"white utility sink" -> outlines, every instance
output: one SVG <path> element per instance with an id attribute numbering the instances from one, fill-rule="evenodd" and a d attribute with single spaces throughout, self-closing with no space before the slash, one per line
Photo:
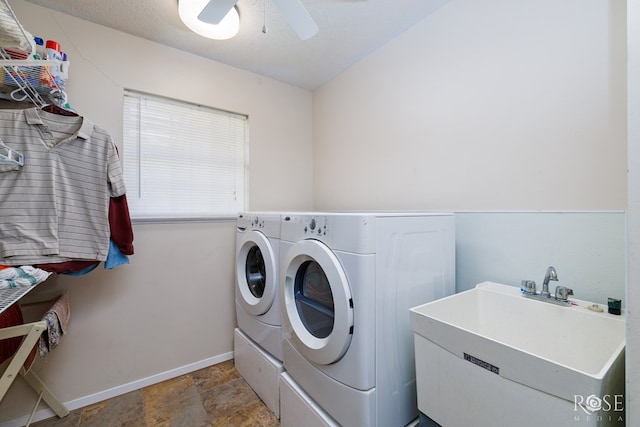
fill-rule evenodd
<path id="1" fill-rule="evenodd" d="M 608 314 L 606 304 L 602 312 L 592 311 L 594 303 L 572 299 L 569 308 L 522 297 L 519 287 L 485 282 L 470 290 L 410 309 L 416 346 L 416 361 L 419 409 L 435 421 L 447 426 L 470 422 L 474 425 L 528 425 L 521 417 L 528 416 L 533 426 L 546 421 L 551 425 L 616 425 L 623 419 L 625 329 L 623 316 Z M 447 400 L 454 400 L 449 413 Z M 462 405 L 469 405 L 466 415 L 460 413 L 465 410 Z"/>

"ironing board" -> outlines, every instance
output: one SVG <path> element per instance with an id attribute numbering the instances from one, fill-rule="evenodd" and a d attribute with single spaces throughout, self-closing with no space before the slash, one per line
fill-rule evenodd
<path id="1" fill-rule="evenodd" d="M 25 337 L 13 357 L 0 364 L 0 370 L 6 366 L 0 380 L 0 402 L 19 373 L 39 396 L 38 400 L 27 423 L 28 427 L 41 400 L 45 401 L 54 412 L 61 418 L 68 415 L 69 411 L 59 399 L 51 392 L 37 375 L 30 370 L 25 370 L 24 364 L 38 341 L 43 331 L 47 329 L 46 321 L 38 321 L 0 329 L 0 340 L 21 336 Z M 0 290 L 0 314 L 37 286 L 19 287 Z"/>

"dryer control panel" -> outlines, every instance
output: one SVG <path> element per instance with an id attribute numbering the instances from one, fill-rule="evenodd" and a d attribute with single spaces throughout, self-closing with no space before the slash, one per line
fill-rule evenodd
<path id="1" fill-rule="evenodd" d="M 302 219 L 301 224 L 303 228 L 303 234 L 307 235 L 316 236 L 326 236 L 328 232 L 329 228 L 329 218 L 322 216 L 304 216 Z"/>
<path id="2" fill-rule="evenodd" d="M 374 253 L 375 247 L 375 216 L 364 214 L 332 213 L 300 213 L 283 215 L 281 241 L 295 242 L 306 239 L 315 239 L 324 243 L 332 249 L 364 254 Z"/>
<path id="3" fill-rule="evenodd" d="M 331 230 L 330 219 L 327 215 L 313 214 L 292 214 L 283 216 L 281 240 L 295 242 L 300 240 L 312 238 L 322 241 L 329 244 L 332 237 Z"/>

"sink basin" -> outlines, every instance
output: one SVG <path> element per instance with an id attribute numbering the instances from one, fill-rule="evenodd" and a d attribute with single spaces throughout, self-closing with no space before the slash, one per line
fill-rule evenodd
<path id="1" fill-rule="evenodd" d="M 416 345 L 416 368 L 428 356 L 432 369 L 440 369 L 433 360 L 443 360 L 449 357 L 458 358 L 466 363 L 453 362 L 475 375 L 478 369 L 487 377 L 477 378 L 478 394 L 495 393 L 508 389 L 517 394 L 521 392 L 503 383 L 496 382 L 496 390 L 486 389 L 497 378 L 510 381 L 545 394 L 545 400 L 552 396 L 570 402 L 574 417 L 593 415 L 595 409 L 612 408 L 580 406 L 590 396 L 599 398 L 594 403 L 609 402 L 613 399 L 623 400 L 625 334 L 624 317 L 606 313 L 606 305 L 603 312 L 593 311 L 593 303 L 571 299 L 571 306 L 565 307 L 522 297 L 520 288 L 491 282 L 484 282 L 470 290 L 410 309 Z M 422 384 L 430 382 L 429 376 L 442 376 L 425 370 Z M 430 355 L 418 354 L 420 348 L 427 348 L 440 353 Z M 535 399 L 536 394 L 521 394 L 519 398 Z M 496 400 L 508 403 L 510 395 Z M 523 406 L 537 404 L 524 401 Z M 420 380 L 418 380 L 418 394 L 420 399 Z M 621 402 L 616 402 L 616 409 L 620 409 Z"/>

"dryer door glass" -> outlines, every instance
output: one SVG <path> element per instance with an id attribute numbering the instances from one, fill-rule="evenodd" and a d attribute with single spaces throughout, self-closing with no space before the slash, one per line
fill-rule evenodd
<path id="1" fill-rule="evenodd" d="M 301 321 L 307 330 L 314 336 L 318 338 L 326 338 L 332 332 L 334 323 L 334 302 L 330 284 L 321 266 L 316 261 L 307 261 L 300 266 L 296 275 L 294 290 L 296 305 Z"/>
<path id="2" fill-rule="evenodd" d="M 284 307 L 282 314 L 282 333 L 284 338 L 307 359 L 317 364 L 326 365 L 334 363 L 342 357 L 349 347 L 353 334 L 354 315 L 353 300 L 349 283 L 341 262 L 333 251 L 325 244 L 313 239 L 307 239 L 297 242 L 287 248 L 281 262 L 284 282 L 281 286 L 282 303 Z"/>
<path id="3" fill-rule="evenodd" d="M 246 282 L 249 289 L 253 296 L 260 298 L 262 297 L 265 289 L 266 277 L 266 271 L 264 259 L 258 246 L 253 246 L 246 255 L 245 272 Z"/>

